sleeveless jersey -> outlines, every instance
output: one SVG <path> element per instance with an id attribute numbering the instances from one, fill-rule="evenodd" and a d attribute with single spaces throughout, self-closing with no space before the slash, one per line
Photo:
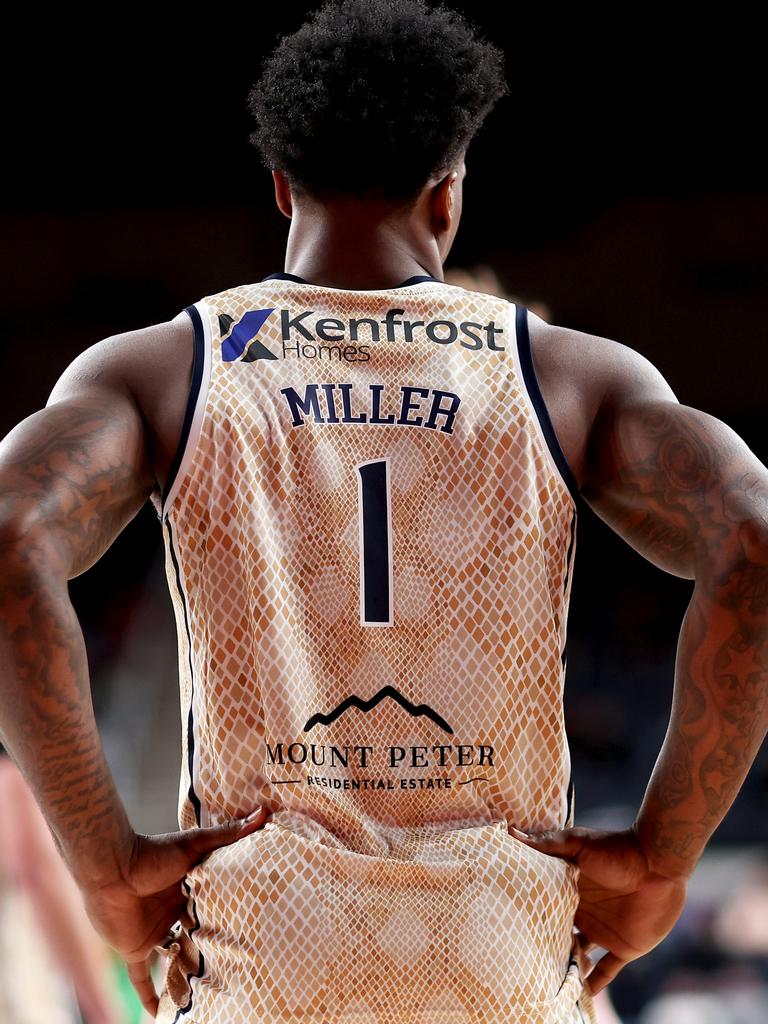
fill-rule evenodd
<path id="1" fill-rule="evenodd" d="M 574 940 L 577 868 L 533 850 L 510 834 L 507 825 L 531 831 L 563 827 L 572 819 L 569 753 L 563 719 L 567 613 L 575 545 L 578 488 L 557 441 L 537 383 L 524 306 L 421 275 L 387 289 L 361 291 L 317 286 L 289 273 L 276 274 L 202 298 L 187 308 L 196 335 L 193 378 L 179 447 L 164 490 L 161 513 L 168 581 L 178 629 L 183 751 L 179 814 L 181 828 L 219 823 L 266 805 L 273 814 L 262 829 L 208 856 L 185 880 L 189 908 L 170 955 L 160 1020 L 216 1024 L 556 1024 L 593 1019 Z"/>

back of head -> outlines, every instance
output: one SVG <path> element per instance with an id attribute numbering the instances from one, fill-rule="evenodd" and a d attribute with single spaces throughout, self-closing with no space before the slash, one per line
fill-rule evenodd
<path id="1" fill-rule="evenodd" d="M 504 77 L 504 51 L 485 41 L 458 11 L 413 0 L 329 0 L 297 32 L 282 38 L 268 59 L 260 79 L 249 92 L 248 104 L 258 126 L 249 139 L 259 150 L 266 168 L 283 171 L 294 191 L 323 199 L 351 197 L 413 202 L 431 177 L 454 166 L 498 99 L 509 93 Z"/>

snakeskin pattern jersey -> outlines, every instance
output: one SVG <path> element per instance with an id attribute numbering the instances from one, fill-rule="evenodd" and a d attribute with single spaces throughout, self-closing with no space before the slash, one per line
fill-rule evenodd
<path id="1" fill-rule="evenodd" d="M 387 289 L 360 291 L 321 287 L 284 272 L 202 298 L 187 308 L 195 332 L 195 364 L 182 437 L 164 492 L 161 513 L 168 581 L 178 629 L 183 751 L 179 811 L 181 828 L 219 823 L 266 805 L 273 814 L 262 829 L 208 857 L 186 877 L 188 913 L 170 957 L 158 1020 L 219 1024 L 566 1024 L 594 1020 L 574 942 L 577 868 L 527 847 L 507 831 L 558 828 L 572 821 L 570 761 L 563 719 L 566 624 L 576 537 L 577 487 L 559 446 L 536 380 L 524 306 L 422 275 Z"/>

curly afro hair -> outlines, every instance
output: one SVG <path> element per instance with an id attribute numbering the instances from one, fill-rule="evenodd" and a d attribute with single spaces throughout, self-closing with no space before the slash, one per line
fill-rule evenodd
<path id="1" fill-rule="evenodd" d="M 498 99 L 510 93 L 504 77 L 504 52 L 482 38 L 460 13 L 440 5 L 429 5 L 423 0 L 329 0 L 293 34 L 282 37 L 267 60 L 261 76 L 248 94 L 248 107 L 258 123 L 248 140 L 258 148 L 266 168 L 282 170 L 294 190 L 320 198 L 353 197 L 413 202 L 432 175 L 447 170 L 458 160 Z"/>

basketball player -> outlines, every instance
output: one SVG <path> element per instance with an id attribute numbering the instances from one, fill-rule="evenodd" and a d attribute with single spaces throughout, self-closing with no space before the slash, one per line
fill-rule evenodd
<path id="1" fill-rule="evenodd" d="M 2 736 L 35 791 L 100 931 L 126 959 L 145 1006 L 161 1020 L 216 1024 L 558 1024 L 594 1020 L 591 995 L 667 935 L 683 909 L 689 875 L 745 778 L 766 729 L 767 470 L 725 423 L 679 403 L 660 373 L 640 354 L 617 342 L 548 323 L 518 304 L 443 282 L 442 268 L 460 223 L 468 146 L 505 86 L 502 55 L 454 12 L 416 0 L 349 0 L 327 6 L 275 48 L 251 97 L 256 142 L 272 172 L 277 206 L 291 220 L 284 270 L 204 296 L 167 322 L 100 340 L 66 368 L 44 408 L 21 422 L 0 445 Z M 632 546 L 661 568 L 695 582 L 680 634 L 670 727 L 633 827 L 606 833 L 573 827 L 573 796 L 562 706 L 567 618 L 578 516 L 585 501 Z M 66 584 L 93 564 L 148 498 L 159 516 L 178 631 L 183 730 L 180 832 L 158 837 L 135 834 L 115 788 L 94 723 L 83 640 Z M 149 972 L 155 946 L 170 951 L 160 1005 Z M 607 949 L 595 967 L 585 954 Z"/>

